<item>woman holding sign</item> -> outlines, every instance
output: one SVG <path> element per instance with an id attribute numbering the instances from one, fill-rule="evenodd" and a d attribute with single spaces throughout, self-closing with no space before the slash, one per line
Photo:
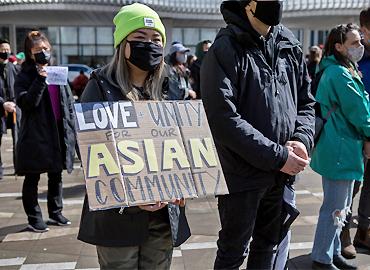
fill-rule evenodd
<path id="1" fill-rule="evenodd" d="M 25 175 L 22 192 L 22 199 L 24 208 L 27 215 L 29 224 L 28 228 L 36 232 L 44 232 L 49 230 L 43 219 L 40 207 L 38 203 L 38 184 L 41 173 L 48 173 L 48 189 L 47 202 L 49 218 L 49 224 L 64 226 L 72 223 L 62 215 L 62 170 L 67 168 L 68 172 L 72 172 L 76 140 L 74 126 L 74 117 L 72 108 L 73 98 L 69 85 L 52 85 L 48 79 L 48 74 L 45 68 L 50 64 L 51 46 L 46 36 L 38 31 L 32 31 L 27 34 L 25 41 L 25 51 L 26 59 L 15 81 L 15 88 L 17 104 L 22 109 L 22 115 L 19 138 L 16 146 L 17 160 L 15 168 L 18 175 Z"/>
<path id="2" fill-rule="evenodd" d="M 189 229 L 184 212 L 184 205 L 177 206 L 184 203 L 179 201 L 167 204 L 159 202 L 154 205 L 97 211 L 89 211 L 88 198 L 86 197 L 83 210 L 78 238 L 82 241 L 96 245 L 101 269 L 170 269 L 173 247 L 182 244 L 190 235 Z M 135 4 L 124 6 L 114 18 L 115 27 L 114 40 L 116 51 L 111 62 L 100 70 L 94 72 L 81 98 L 81 102 L 94 102 L 128 100 L 132 101 L 147 100 L 163 100 L 165 96 L 165 85 L 163 49 L 166 40 L 164 27 L 157 13 L 150 8 L 142 4 Z"/>

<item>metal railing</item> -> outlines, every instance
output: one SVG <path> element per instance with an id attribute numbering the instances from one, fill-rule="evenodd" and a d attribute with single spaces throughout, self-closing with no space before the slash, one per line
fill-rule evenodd
<path id="1" fill-rule="evenodd" d="M 312 10 L 333 9 L 359 9 L 363 8 L 370 7 L 370 0 L 285 0 L 284 7 L 285 11 L 307 11 Z"/>
<path id="2" fill-rule="evenodd" d="M 1 6 L 23 4 L 78 4 L 101 5 L 108 5 L 121 6 L 126 4 L 130 4 L 134 2 L 139 2 L 156 7 L 160 10 L 166 11 L 196 13 L 209 13 L 214 14 L 219 13 L 219 7 L 222 0 L 137 0 L 139 1 L 131 0 L 0 0 L 0 12 L 1 10 Z M 370 0 L 284 0 L 284 10 L 288 12 L 291 11 L 304 11 L 328 9 L 359 9 L 370 6 Z"/>

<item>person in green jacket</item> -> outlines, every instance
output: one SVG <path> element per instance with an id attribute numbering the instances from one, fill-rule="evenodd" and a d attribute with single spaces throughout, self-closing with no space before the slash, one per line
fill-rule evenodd
<path id="1" fill-rule="evenodd" d="M 341 254 L 340 233 L 351 205 L 354 182 L 363 180 L 364 169 L 363 154 L 364 143 L 370 138 L 370 116 L 369 99 L 356 66 L 358 61 L 363 57 L 364 49 L 362 44 L 358 26 L 351 24 L 347 25 L 340 25 L 331 30 L 324 48 L 324 57 L 320 64 L 320 69 L 323 73 L 317 89 L 316 100 L 320 105 L 323 117 L 328 115 L 328 111 L 332 111 L 324 127 L 312 156 L 311 166 L 313 170 L 320 174 L 322 178 L 324 197 L 316 230 L 314 245 L 312 253 L 313 269 L 358 269 L 350 264 Z"/>

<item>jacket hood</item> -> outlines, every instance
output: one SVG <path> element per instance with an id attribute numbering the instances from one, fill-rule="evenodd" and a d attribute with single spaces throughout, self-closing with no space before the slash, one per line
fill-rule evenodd
<path id="1" fill-rule="evenodd" d="M 331 56 L 327 56 L 322 59 L 319 66 L 319 71 L 321 71 L 329 67 L 329 66 L 336 65 L 341 65 L 335 57 L 334 55 L 329 55 Z M 352 67 L 357 70 L 358 70 L 358 65 L 356 64 L 352 64 Z"/>
<path id="2" fill-rule="evenodd" d="M 228 26 L 233 26 L 233 30 L 237 36 L 238 40 L 244 43 L 250 43 L 259 44 L 264 41 L 264 37 L 261 36 L 252 26 L 248 18 L 240 4 L 240 1 L 224 1 L 221 5 L 220 9 L 224 19 Z M 278 43 L 283 42 L 287 45 L 294 46 L 300 45 L 300 43 L 291 31 L 281 24 L 277 26 L 273 26 L 270 33 Z M 228 33 L 224 31 L 220 31 L 218 37 L 222 36 Z"/>
<path id="3" fill-rule="evenodd" d="M 338 65 L 339 63 L 336 59 L 334 55 L 329 55 L 331 56 L 327 56 L 322 59 L 319 65 L 319 70 L 321 71 L 325 69 L 330 66 L 334 65 Z"/>
<path id="4" fill-rule="evenodd" d="M 243 32 L 247 32 L 252 36 L 255 38 L 259 39 L 261 36 L 258 32 L 253 29 L 246 14 L 244 13 L 239 1 L 224 1 L 221 5 L 220 9 L 223 16 L 225 22 L 229 25 L 231 24 L 237 26 Z"/>

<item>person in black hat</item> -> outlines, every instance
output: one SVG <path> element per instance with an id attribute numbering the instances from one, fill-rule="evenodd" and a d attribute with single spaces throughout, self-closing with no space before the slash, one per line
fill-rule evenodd
<path id="1" fill-rule="evenodd" d="M 219 234 L 217 255 L 214 269 L 238 269 L 248 255 L 247 269 L 284 269 L 287 258 L 289 240 L 281 242 L 286 238 L 289 226 L 294 220 L 286 217 L 295 217 L 299 214 L 294 208 L 294 194 L 292 186 L 294 176 L 306 169 L 310 160 L 308 154 L 313 147 L 314 124 L 314 99 L 310 92 L 310 79 L 300 43 L 289 30 L 280 23 L 282 17 L 283 1 L 224 1 L 221 5 L 221 12 L 228 27 L 221 29 L 203 61 L 201 72 L 201 95 L 218 152 L 230 194 L 218 197 L 218 206 L 222 229 Z M 284 251 L 285 260 L 280 259 L 273 253 L 276 249 Z M 284 243 L 285 247 L 278 247 L 280 243 Z"/>

